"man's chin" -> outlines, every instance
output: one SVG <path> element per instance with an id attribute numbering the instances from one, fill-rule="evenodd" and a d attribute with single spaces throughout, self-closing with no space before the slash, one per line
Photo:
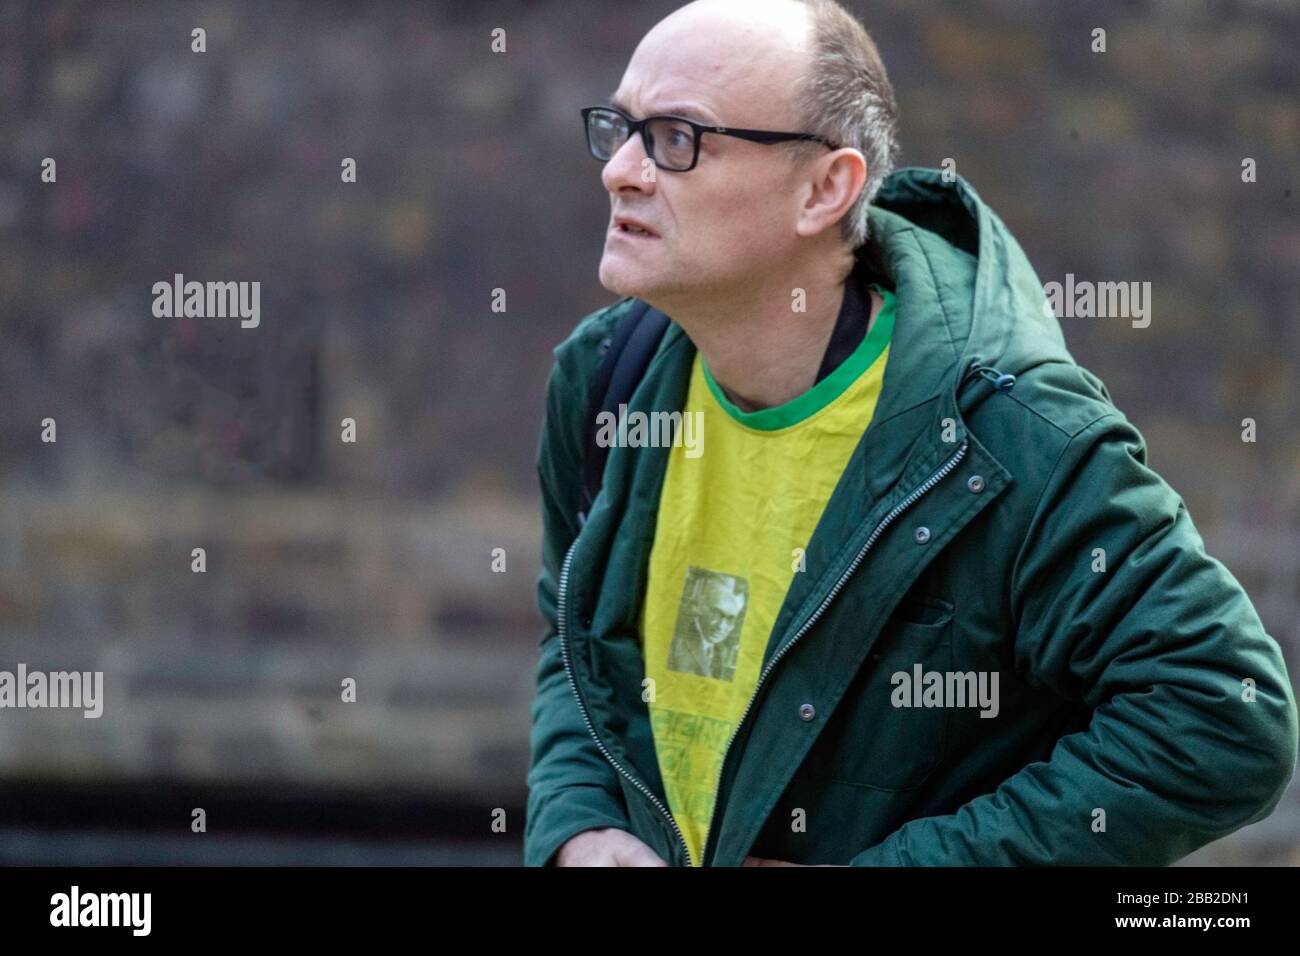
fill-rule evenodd
<path id="1" fill-rule="evenodd" d="M 655 286 L 638 270 L 627 268 L 626 263 L 612 262 L 607 255 L 601 262 L 598 275 L 602 286 L 615 295 L 641 298 Z"/>

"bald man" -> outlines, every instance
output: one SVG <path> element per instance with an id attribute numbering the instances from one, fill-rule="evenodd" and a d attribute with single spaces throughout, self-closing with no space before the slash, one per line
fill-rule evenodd
<path id="1" fill-rule="evenodd" d="M 1164 864 L 1271 812 L 1295 769 L 1297 709 L 1280 651 L 1237 582 L 1205 549 L 1178 495 L 1146 465 L 1145 442 L 1093 374 L 1075 363 L 1031 265 L 1004 225 L 962 178 L 923 169 L 896 170 L 895 98 L 874 43 L 858 21 L 830 0 L 700 0 L 675 11 L 644 36 L 608 102 L 582 110 L 586 140 L 612 205 L 598 277 L 620 300 L 586 317 L 556 349 L 538 457 L 545 534 L 537 593 L 545 621 L 534 704 L 525 862 L 531 865 L 851 865 Z M 691 458 L 680 445 L 610 447 L 599 492 L 586 508 L 582 480 L 591 394 L 608 350 L 641 301 L 672 318 L 627 403 L 634 412 L 700 415 L 704 453 Z"/>

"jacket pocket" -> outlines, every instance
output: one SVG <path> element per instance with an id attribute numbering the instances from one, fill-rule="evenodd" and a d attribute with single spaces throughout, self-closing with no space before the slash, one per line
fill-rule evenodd
<path id="1" fill-rule="evenodd" d="M 825 776 L 838 782 L 884 790 L 903 790 L 918 786 L 934 772 L 946 755 L 951 710 L 939 694 L 938 706 L 925 706 L 926 676 L 938 672 L 943 680 L 952 668 L 953 604 L 940 598 L 927 598 L 902 602 L 885 625 L 872 651 L 840 702 L 825 731 L 822 765 Z"/>
<path id="2" fill-rule="evenodd" d="M 906 598 L 900 602 L 889 620 L 890 624 L 916 624 L 928 626 L 940 626 L 952 620 L 956 605 L 946 599 L 935 597 Z"/>

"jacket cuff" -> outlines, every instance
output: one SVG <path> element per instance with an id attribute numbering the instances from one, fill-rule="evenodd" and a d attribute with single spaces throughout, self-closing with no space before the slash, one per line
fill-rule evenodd
<path id="1" fill-rule="evenodd" d="M 860 853 L 852 858 L 847 865 L 856 866 L 898 867 L 911 865 L 902 860 L 899 835 L 896 831 L 880 843 Z"/>
<path id="2" fill-rule="evenodd" d="M 529 811 L 524 834 L 524 866 L 542 867 L 554 865 L 554 855 L 565 842 L 577 834 L 590 829 L 612 827 L 631 832 L 631 826 L 621 801 L 601 787 L 592 785 L 574 785 L 563 788 L 541 801 Z"/>

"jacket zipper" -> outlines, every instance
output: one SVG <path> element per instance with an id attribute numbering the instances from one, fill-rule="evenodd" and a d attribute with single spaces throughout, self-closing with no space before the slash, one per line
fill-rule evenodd
<path id="1" fill-rule="evenodd" d="M 952 457 L 885 515 L 868 538 L 854 560 L 814 612 L 789 641 L 784 644 L 760 674 L 753 693 L 728 741 L 714 788 L 716 813 L 716 801 L 730 748 L 745 720 L 767 677 L 790 648 L 813 626 L 859 566 L 884 529 L 957 466 L 965 455 L 969 444 L 967 439 L 962 444 Z M 705 842 L 706 851 L 712 831 L 712 818 Z"/>
<path id="2" fill-rule="evenodd" d="M 562 658 L 570 685 L 589 733 L 601 752 L 616 770 L 629 780 L 639 790 L 644 793 L 670 824 L 680 844 L 688 866 L 692 866 L 690 850 L 678 825 L 670 812 L 650 789 L 627 770 L 610 754 L 597 734 L 577 687 L 567 650 L 567 585 L 572 555 L 577 542 L 576 536 L 565 556 L 558 585 L 557 618 Z"/>

